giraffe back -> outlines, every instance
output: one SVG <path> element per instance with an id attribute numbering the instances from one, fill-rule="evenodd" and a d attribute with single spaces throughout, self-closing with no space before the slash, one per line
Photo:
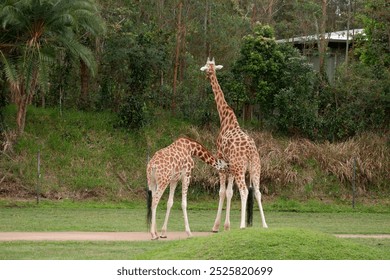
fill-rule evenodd
<path id="1" fill-rule="evenodd" d="M 154 186 L 168 183 L 171 181 L 176 181 L 180 179 L 182 175 L 186 174 L 189 175 L 194 166 L 193 156 L 199 157 L 201 160 L 217 169 L 222 169 L 227 168 L 227 163 L 214 157 L 203 145 L 194 140 L 182 136 L 170 145 L 156 152 L 147 165 L 147 177 L 149 186 Z"/>
<path id="2" fill-rule="evenodd" d="M 219 152 L 221 156 L 225 161 L 229 162 L 230 170 L 233 174 L 238 174 L 242 172 L 249 171 L 251 175 L 255 175 L 256 177 L 260 175 L 260 161 L 259 154 L 257 150 L 256 145 L 253 139 L 239 127 L 232 128 L 234 129 L 229 129 L 224 132 L 222 130 L 217 140 L 217 144 L 219 148 Z"/>
<path id="3" fill-rule="evenodd" d="M 177 140 L 170 145 L 156 152 L 149 162 L 147 166 L 147 178 L 149 186 L 154 186 L 168 183 L 171 181 L 179 180 L 184 170 L 191 170 L 194 164 L 190 152 L 181 142 Z"/>

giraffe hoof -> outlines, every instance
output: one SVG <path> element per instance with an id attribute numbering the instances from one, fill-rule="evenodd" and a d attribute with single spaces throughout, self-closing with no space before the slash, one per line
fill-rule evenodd
<path id="1" fill-rule="evenodd" d="M 212 233 L 219 233 L 219 231 L 217 230 L 212 230 Z"/>
<path id="2" fill-rule="evenodd" d="M 165 235 L 160 235 L 160 238 L 165 239 L 168 237 Z"/>
<path id="3" fill-rule="evenodd" d="M 154 240 L 158 240 L 159 238 L 157 235 L 156 237 L 152 237 L 151 241 L 152 240 L 153 241 Z"/>

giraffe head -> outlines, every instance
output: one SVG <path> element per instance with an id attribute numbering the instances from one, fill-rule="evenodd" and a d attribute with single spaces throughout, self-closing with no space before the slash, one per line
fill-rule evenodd
<path id="1" fill-rule="evenodd" d="M 214 57 L 211 61 L 208 57 L 207 60 L 206 65 L 200 68 L 201 71 L 206 71 L 207 76 L 215 72 L 213 71 L 221 69 L 224 67 L 221 65 L 215 65 L 215 61 Z"/>
<path id="2" fill-rule="evenodd" d="M 228 163 L 221 159 L 217 159 L 215 164 L 215 168 L 220 171 L 225 170 L 227 170 L 229 166 Z"/>

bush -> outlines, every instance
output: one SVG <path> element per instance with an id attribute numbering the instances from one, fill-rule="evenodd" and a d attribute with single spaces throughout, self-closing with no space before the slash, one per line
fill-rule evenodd
<path id="1" fill-rule="evenodd" d="M 147 122 L 146 111 L 147 113 L 146 105 L 140 96 L 136 95 L 129 95 L 121 107 L 118 115 L 119 119 L 118 122 L 118 126 L 128 129 L 139 129 L 143 127 Z"/>
<path id="2" fill-rule="evenodd" d="M 329 86 L 321 96 L 321 112 L 323 119 L 323 136 L 330 140 L 342 140 L 366 131 L 388 130 L 390 121 L 390 76 L 388 71 L 384 73 L 385 77 L 381 80 L 376 77 L 375 69 L 359 63 L 349 67 L 341 68 L 338 78 L 333 86 Z"/>
<path id="3" fill-rule="evenodd" d="M 319 120 L 318 113 L 318 96 L 315 90 L 315 82 L 316 78 L 312 68 L 307 62 L 306 58 L 299 55 L 297 51 L 292 49 L 291 46 L 285 45 L 280 47 L 285 57 L 285 61 L 283 67 L 280 81 L 281 89 L 275 94 L 273 104 L 274 110 L 273 119 L 272 121 L 279 131 L 285 134 L 300 135 L 313 139 L 318 137 Z"/>

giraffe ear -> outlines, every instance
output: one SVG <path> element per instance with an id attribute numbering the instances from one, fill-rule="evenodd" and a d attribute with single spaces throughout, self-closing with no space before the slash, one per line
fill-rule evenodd
<path id="1" fill-rule="evenodd" d="M 205 71 L 209 68 L 206 66 L 204 66 L 200 68 L 201 71 Z"/>
<path id="2" fill-rule="evenodd" d="M 217 70 L 219 70 L 223 68 L 223 66 L 221 65 L 216 65 L 215 68 Z"/>

